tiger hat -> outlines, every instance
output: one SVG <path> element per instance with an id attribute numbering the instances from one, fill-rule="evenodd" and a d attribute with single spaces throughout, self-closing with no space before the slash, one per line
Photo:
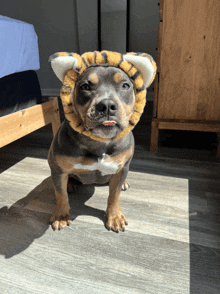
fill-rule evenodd
<path id="1" fill-rule="evenodd" d="M 59 78 L 63 85 L 60 94 L 66 119 L 68 120 L 71 127 L 76 131 L 90 137 L 95 140 L 104 141 L 116 140 L 122 137 L 133 129 L 138 122 L 144 110 L 146 102 L 146 89 L 150 86 L 154 79 L 156 74 L 156 64 L 152 57 L 145 53 L 130 53 L 122 54 L 117 52 L 105 51 L 86 52 L 80 56 L 76 53 L 59 52 L 50 56 L 49 61 L 56 76 Z M 127 127 L 113 138 L 102 138 L 93 134 L 86 130 L 78 114 L 75 109 L 74 104 L 75 102 L 73 93 L 76 82 L 79 76 L 88 68 L 92 66 L 101 66 L 103 65 L 107 65 L 119 68 L 127 74 L 133 82 L 135 91 L 135 98 L 136 100 L 133 112 L 131 116 Z"/>

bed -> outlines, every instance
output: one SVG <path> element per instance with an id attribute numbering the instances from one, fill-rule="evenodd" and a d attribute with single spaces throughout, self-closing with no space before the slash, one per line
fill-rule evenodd
<path id="1" fill-rule="evenodd" d="M 0 56 L 1 60 L 0 75 L 0 148 L 38 129 L 50 123 L 51 123 L 54 136 L 60 125 L 58 101 L 57 97 L 50 97 L 46 100 L 42 99 L 41 89 L 36 71 L 40 68 L 38 45 L 37 37 L 33 25 L 4 16 L 0 16 Z"/>

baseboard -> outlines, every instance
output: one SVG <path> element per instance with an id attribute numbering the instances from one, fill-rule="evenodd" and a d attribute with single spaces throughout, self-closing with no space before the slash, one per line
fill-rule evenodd
<path id="1" fill-rule="evenodd" d="M 41 89 L 42 95 L 43 96 L 60 96 L 60 89 Z M 153 91 L 149 91 L 148 93 L 147 91 L 147 101 L 153 101 L 154 99 L 154 93 Z"/>

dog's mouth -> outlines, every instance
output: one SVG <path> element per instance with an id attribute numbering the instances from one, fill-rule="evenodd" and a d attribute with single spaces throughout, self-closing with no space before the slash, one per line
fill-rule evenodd
<path id="1" fill-rule="evenodd" d="M 90 120 L 90 126 L 87 125 L 86 129 L 93 134 L 103 138 L 112 138 L 122 131 L 123 129 L 120 123 L 116 120 L 112 118 L 103 118 L 97 121 L 93 121 L 92 125 Z"/>
<path id="2" fill-rule="evenodd" d="M 103 122 L 102 125 L 107 126 L 112 126 L 117 124 L 116 121 L 112 120 L 107 120 Z"/>

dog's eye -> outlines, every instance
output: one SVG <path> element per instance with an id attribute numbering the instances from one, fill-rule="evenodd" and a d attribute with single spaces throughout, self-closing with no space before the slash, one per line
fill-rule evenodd
<path id="1" fill-rule="evenodd" d="M 86 83 L 80 86 L 81 91 L 82 90 L 84 90 L 89 91 L 90 89 L 90 88 L 89 84 L 86 84 Z"/>
<path id="2" fill-rule="evenodd" d="M 130 87 L 131 86 L 127 83 L 123 83 L 122 87 L 124 90 L 128 90 Z"/>

